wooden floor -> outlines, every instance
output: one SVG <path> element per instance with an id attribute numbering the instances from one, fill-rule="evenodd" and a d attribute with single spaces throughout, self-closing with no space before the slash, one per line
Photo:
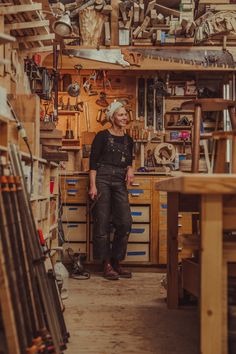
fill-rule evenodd
<path id="1" fill-rule="evenodd" d="M 65 303 L 66 308 L 65 313 L 66 324 L 71 336 L 66 354 L 199 354 L 198 345 L 198 314 L 196 309 L 192 307 L 179 310 L 167 310 L 165 300 L 166 293 L 160 282 L 164 274 L 152 273 L 134 273 L 132 279 L 123 279 L 116 281 L 109 281 L 98 275 L 91 275 L 90 280 L 69 280 L 69 296 Z"/>

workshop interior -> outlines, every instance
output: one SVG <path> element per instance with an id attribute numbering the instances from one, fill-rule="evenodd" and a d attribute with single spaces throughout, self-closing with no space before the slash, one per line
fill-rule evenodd
<path id="1" fill-rule="evenodd" d="M 1 0 L 0 7 L 0 354 L 80 354 L 170 354 L 236 354 L 236 80 L 236 0 Z M 112 128 L 108 113 L 110 103 L 122 102 L 129 120 L 123 132 L 133 139 L 133 157 L 134 180 L 127 188 L 132 220 L 126 255 L 121 265 L 133 272 L 132 279 L 113 284 L 102 279 L 101 266 L 93 255 L 93 209 L 96 203 L 88 196 L 91 146 L 98 132 Z M 114 236 L 114 227 L 111 220 L 109 232 L 111 243 Z M 192 334 L 185 333 L 187 327 Z"/>

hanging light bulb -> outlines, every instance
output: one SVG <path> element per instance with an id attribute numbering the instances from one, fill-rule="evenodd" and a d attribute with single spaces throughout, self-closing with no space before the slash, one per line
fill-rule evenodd
<path id="1" fill-rule="evenodd" d="M 67 36 L 71 34 L 73 30 L 72 31 L 72 27 L 70 18 L 70 14 L 67 10 L 63 15 L 52 24 L 53 31 L 57 34 L 63 37 L 63 36 Z"/>

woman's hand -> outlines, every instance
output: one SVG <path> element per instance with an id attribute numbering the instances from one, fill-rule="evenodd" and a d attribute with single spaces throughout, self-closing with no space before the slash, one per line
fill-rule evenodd
<path id="1" fill-rule="evenodd" d="M 97 190 L 96 186 L 91 186 L 89 190 L 89 193 L 88 193 L 91 200 L 95 200 L 97 197 Z"/>
<path id="2" fill-rule="evenodd" d="M 133 183 L 134 179 L 134 174 L 133 169 L 130 165 L 127 169 L 126 180 L 127 186 L 131 185 Z"/>

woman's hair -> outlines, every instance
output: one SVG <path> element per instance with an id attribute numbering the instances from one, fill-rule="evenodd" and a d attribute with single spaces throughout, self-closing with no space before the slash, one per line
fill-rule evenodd
<path id="1" fill-rule="evenodd" d="M 106 115 L 108 120 L 112 122 L 113 122 L 113 117 L 115 112 L 119 109 L 125 106 L 124 105 L 124 104 L 118 101 L 115 101 L 111 103 L 107 108 L 107 110 Z"/>

